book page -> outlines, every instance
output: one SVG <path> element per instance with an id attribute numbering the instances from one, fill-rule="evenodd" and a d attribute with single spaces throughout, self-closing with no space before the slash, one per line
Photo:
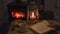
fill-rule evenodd
<path id="1" fill-rule="evenodd" d="M 42 33 L 46 32 L 50 30 L 51 30 L 55 29 L 47 26 L 48 25 L 49 25 L 48 21 L 45 20 L 40 23 L 36 23 L 35 25 L 29 27 L 32 29 L 37 32 L 41 34 Z"/>

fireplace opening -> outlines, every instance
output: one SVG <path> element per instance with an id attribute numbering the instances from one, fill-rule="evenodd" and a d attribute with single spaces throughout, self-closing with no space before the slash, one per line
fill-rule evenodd
<path id="1" fill-rule="evenodd" d="M 12 16 L 12 18 L 16 18 L 16 19 L 20 18 L 24 18 L 25 16 L 24 12 L 22 11 L 17 10 L 13 10 L 11 14 Z"/>

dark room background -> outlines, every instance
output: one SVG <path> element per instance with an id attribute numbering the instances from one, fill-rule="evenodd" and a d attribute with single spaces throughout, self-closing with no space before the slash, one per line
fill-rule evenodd
<path id="1" fill-rule="evenodd" d="M 43 8 L 44 11 L 48 11 L 48 12 L 51 12 L 52 11 L 54 15 L 54 20 L 60 21 L 60 7 L 59 7 L 60 5 L 58 5 L 60 3 L 59 1 L 60 1 L 60 0 L 56 1 L 56 0 L 44 0 L 44 2 L 41 4 L 41 0 L 38 0 L 39 2 L 38 2 L 41 11 L 42 10 L 42 7 L 45 7 Z M 0 0 L 0 27 L 3 26 L 4 24 L 9 23 L 9 20 L 7 16 L 8 16 L 7 5 L 8 3 L 12 2 L 12 0 Z M 23 0 L 23 1 L 26 1 L 26 0 Z M 58 4 L 57 2 L 59 2 Z M 44 4 L 43 6 L 42 4 Z M 58 5 L 58 6 L 57 5 Z"/>

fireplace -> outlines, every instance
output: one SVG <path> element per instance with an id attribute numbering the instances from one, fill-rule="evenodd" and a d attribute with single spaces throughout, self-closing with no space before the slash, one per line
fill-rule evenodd
<path id="1" fill-rule="evenodd" d="M 17 2 L 13 2 L 8 4 L 8 8 L 9 20 L 10 22 L 16 19 L 27 20 L 27 7 L 26 3 L 24 3 L 16 1 Z"/>

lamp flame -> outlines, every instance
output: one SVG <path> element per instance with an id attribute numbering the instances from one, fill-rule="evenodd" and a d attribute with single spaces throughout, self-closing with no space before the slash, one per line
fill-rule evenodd
<path id="1" fill-rule="evenodd" d="M 36 17 L 34 12 L 33 11 L 30 15 L 30 17 L 31 19 L 35 19 Z"/>
<path id="2" fill-rule="evenodd" d="M 32 17 L 36 17 L 34 15 L 34 12 L 32 12 Z"/>

